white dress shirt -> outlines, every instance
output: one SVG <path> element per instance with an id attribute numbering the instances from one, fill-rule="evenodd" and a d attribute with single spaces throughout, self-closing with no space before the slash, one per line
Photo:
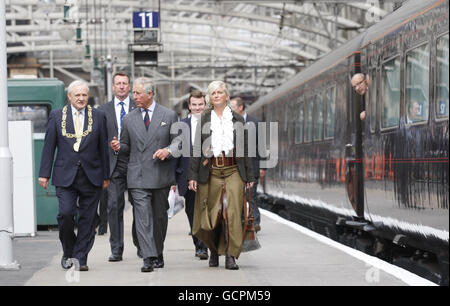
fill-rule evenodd
<path id="1" fill-rule="evenodd" d="M 116 97 L 114 97 L 114 101 L 116 117 L 118 129 L 118 138 L 120 139 L 121 130 L 120 117 L 122 107 L 119 102 L 123 102 L 124 104 L 124 109 L 126 114 L 128 114 L 129 111 L 130 99 L 128 96 L 125 100 L 121 101 Z"/>

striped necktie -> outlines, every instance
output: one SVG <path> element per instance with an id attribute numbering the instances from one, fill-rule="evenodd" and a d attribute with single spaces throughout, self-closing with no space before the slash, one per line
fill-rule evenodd
<path id="1" fill-rule="evenodd" d="M 148 131 L 149 125 L 150 124 L 149 111 L 148 109 L 145 109 L 146 115 L 145 113 L 144 119 L 144 123 L 147 131 Z"/>

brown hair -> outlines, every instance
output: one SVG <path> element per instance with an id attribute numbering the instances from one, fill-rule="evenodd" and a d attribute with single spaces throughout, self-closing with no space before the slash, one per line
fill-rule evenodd
<path id="1" fill-rule="evenodd" d="M 115 72 L 112 79 L 114 83 L 114 80 L 117 75 L 118 76 L 124 76 L 128 78 L 128 82 L 130 83 L 130 79 L 129 75 L 125 72 L 121 71 L 117 71 L 116 74 Z"/>
<path id="2" fill-rule="evenodd" d="M 190 104 L 191 100 L 192 97 L 197 98 L 204 98 L 205 96 L 205 95 L 202 91 L 198 90 L 195 90 L 191 92 L 188 99 L 188 104 Z"/>

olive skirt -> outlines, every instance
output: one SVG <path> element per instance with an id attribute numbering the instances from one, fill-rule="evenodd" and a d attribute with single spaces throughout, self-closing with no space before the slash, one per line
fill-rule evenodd
<path id="1" fill-rule="evenodd" d="M 243 207 L 245 184 L 240 175 L 237 166 L 232 166 L 221 168 L 211 168 L 209 182 L 204 184 L 199 183 L 195 202 L 193 226 L 193 235 L 203 241 L 208 248 L 215 251 L 220 255 L 230 255 L 238 258 L 242 250 L 243 236 L 243 227 L 241 219 Z"/>

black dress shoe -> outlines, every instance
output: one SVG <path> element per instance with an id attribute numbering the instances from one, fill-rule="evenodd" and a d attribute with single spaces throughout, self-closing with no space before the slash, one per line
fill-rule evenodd
<path id="1" fill-rule="evenodd" d="M 120 255 L 113 254 L 109 257 L 108 261 L 111 262 L 118 262 L 123 260 L 122 256 Z"/>
<path id="2" fill-rule="evenodd" d="M 198 249 L 195 256 L 198 257 L 199 257 L 200 260 L 204 260 L 208 259 L 208 253 L 207 249 Z"/>
<path id="3" fill-rule="evenodd" d="M 148 257 L 144 259 L 144 264 L 141 269 L 141 272 L 152 272 L 153 270 L 153 265 L 152 261 L 150 257 Z"/>
<path id="4" fill-rule="evenodd" d="M 88 271 L 89 269 L 90 268 L 86 265 L 82 265 L 79 267 L 79 271 Z"/>
<path id="5" fill-rule="evenodd" d="M 158 257 L 150 257 L 154 268 L 164 268 L 164 262 L 163 255 L 158 255 Z"/>
<path id="6" fill-rule="evenodd" d="M 66 269 L 70 269 L 73 265 L 73 263 L 71 259 L 71 258 L 63 256 L 61 259 L 61 264 L 62 268 L 68 270 Z"/>
<path id="7" fill-rule="evenodd" d="M 231 270 L 238 270 L 239 268 L 239 267 L 236 263 L 234 257 L 229 255 L 226 255 L 225 264 L 225 268 Z"/>
<path id="8" fill-rule="evenodd" d="M 219 263 L 219 257 L 218 253 L 214 252 L 216 251 L 211 250 L 211 253 L 209 261 L 209 267 L 218 267 Z"/>

